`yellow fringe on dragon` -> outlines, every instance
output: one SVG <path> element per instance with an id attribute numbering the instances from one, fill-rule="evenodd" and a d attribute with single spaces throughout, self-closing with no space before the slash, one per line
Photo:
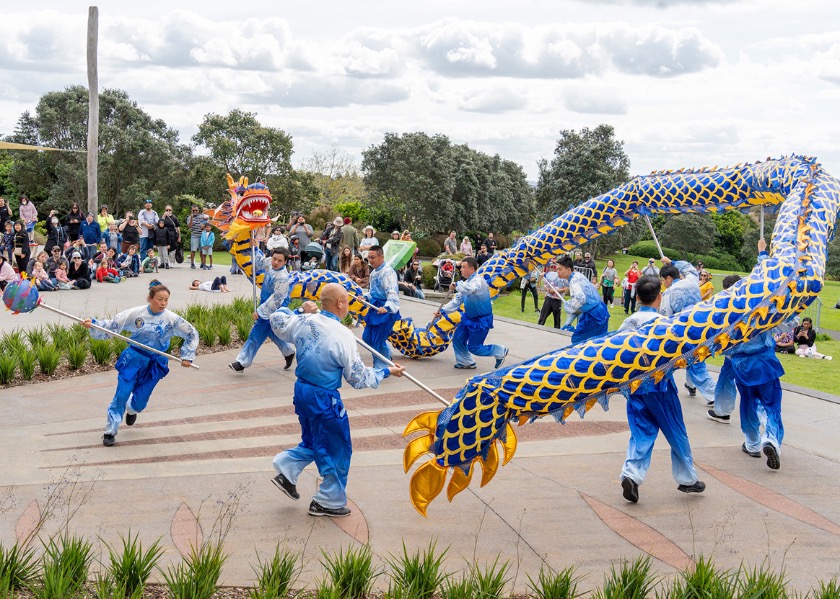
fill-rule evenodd
<path id="1" fill-rule="evenodd" d="M 633 391 L 657 381 L 670 372 L 732 348 L 802 312 L 818 295 L 824 278 L 828 243 L 833 235 L 840 198 L 840 184 L 812 158 L 795 156 L 726 168 L 654 172 L 581 204 L 485 263 L 479 271 L 496 291 L 527 269 L 531 259 L 541 265 L 591 239 L 609 233 L 643 215 L 747 209 L 756 205 L 781 205 L 772 238 L 769 258 L 755 267 L 751 274 L 729 289 L 670 318 L 661 318 L 638 331 L 617 333 L 553 351 L 491 373 L 475 376 L 458 392 L 452 405 L 443 410 L 419 414 L 405 429 L 404 436 L 423 432 L 409 442 L 404 454 L 405 472 L 426 453 L 433 457 L 415 469 L 410 481 L 410 498 L 417 511 L 425 516 L 428 506 L 446 487 L 449 500 L 469 485 L 476 462 L 482 467 L 482 487 L 491 480 L 500 463 L 511 460 L 517 445 L 512 423 L 522 424 L 550 414 L 561 423 L 576 411 L 581 417 L 597 403 L 607 410 L 609 396 L 627 388 Z M 454 472 L 446 485 L 449 469 Z"/>

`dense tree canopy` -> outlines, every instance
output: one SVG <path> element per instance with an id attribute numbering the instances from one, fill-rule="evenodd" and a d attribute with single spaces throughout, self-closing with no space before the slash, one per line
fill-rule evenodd
<path id="1" fill-rule="evenodd" d="M 537 207 L 544 219 L 551 219 L 588 199 L 615 188 L 629 180 L 630 162 L 623 148 L 623 142 L 615 139 L 613 126 L 602 124 L 593 129 L 585 128 L 579 131 L 562 130 L 554 151 L 554 158 L 549 162 L 544 159 L 539 162 L 539 178 L 536 194 Z"/>
<path id="2" fill-rule="evenodd" d="M 446 135 L 430 136 L 421 132 L 402 134 L 387 133 L 382 143 L 363 152 L 362 168 L 372 203 L 387 201 L 392 206 L 397 222 L 410 229 L 426 233 L 459 230 L 508 232 L 529 227 L 533 218 L 533 196 L 522 168 L 517 164 L 473 150 L 465 145 L 453 145 Z"/>
<path id="3" fill-rule="evenodd" d="M 149 195 L 169 196 L 179 192 L 185 170 L 184 160 L 190 153 L 189 148 L 178 144 L 178 134 L 161 120 L 153 119 L 119 90 L 104 90 L 100 97 L 99 161 L 99 204 L 108 204 L 112 212 L 135 206 L 142 197 Z M 64 211 L 73 201 L 86 206 L 86 158 L 84 153 L 34 152 L 16 152 L 8 174 L 10 185 L 28 195 L 38 206 L 42 213 L 54 208 Z M 40 99 L 34 117 L 27 111 L 21 116 L 10 141 L 83 151 L 87 141 L 88 96 L 86 87 L 74 86 L 59 92 L 49 92 Z"/>

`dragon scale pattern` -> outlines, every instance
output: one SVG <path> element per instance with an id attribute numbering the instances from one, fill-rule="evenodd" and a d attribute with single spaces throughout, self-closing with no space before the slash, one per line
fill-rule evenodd
<path id="1" fill-rule="evenodd" d="M 512 458 L 516 445 L 512 422 L 521 424 L 549 414 L 562 422 L 576 411 L 582 416 L 597 403 L 607 410 L 610 396 L 625 390 L 634 391 L 657 382 L 674 370 L 718 354 L 786 321 L 806 308 L 818 296 L 824 276 L 827 246 L 833 232 L 840 199 L 840 185 L 811 158 L 792 157 L 723 169 L 655 173 L 634 179 L 627 184 L 581 204 L 523 240 L 496 260 L 488 274 L 497 282 L 523 270 L 531 259 L 540 264 L 601 234 L 609 233 L 640 215 L 744 209 L 760 204 L 781 204 L 772 240 L 770 258 L 757 265 L 749 276 L 727 290 L 670 318 L 661 318 L 638 331 L 613 334 L 550 352 L 495 372 L 472 377 L 458 393 L 452 405 L 441 411 L 421 413 L 407 427 L 404 434 L 425 433 L 409 442 L 404 455 L 405 472 L 425 453 L 434 456 L 415 470 L 410 482 L 410 497 L 415 508 L 424 516 L 430 502 L 443 490 L 449 469 L 454 470 L 446 493 L 450 500 L 469 484 L 475 462 L 483 466 L 482 486 L 491 480 L 500 461 L 499 444 L 503 447 L 505 463 Z"/>

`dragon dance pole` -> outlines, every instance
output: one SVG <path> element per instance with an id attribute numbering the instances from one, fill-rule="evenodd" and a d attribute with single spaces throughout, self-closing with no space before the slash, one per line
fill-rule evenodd
<path id="1" fill-rule="evenodd" d="M 254 244 L 255 240 L 254 230 L 250 231 L 251 245 L 251 254 L 252 262 L 251 260 L 252 272 L 252 294 L 254 309 L 255 312 L 259 306 L 257 298 L 257 287 L 256 278 L 257 274 L 256 261 L 256 249 Z"/>
<path id="2" fill-rule="evenodd" d="M 664 254 L 653 227 L 649 217 L 645 214 L 645 219 L 648 227 L 657 246 L 661 258 L 664 258 Z"/>
<path id="3" fill-rule="evenodd" d="M 112 336 L 120 338 L 130 344 L 135 346 L 162 356 L 174 361 L 180 362 L 184 361 L 180 358 L 175 356 L 151 347 L 95 324 L 91 323 L 91 328 L 95 329 Z M 83 323 L 84 319 L 48 305 L 42 302 L 37 305 L 47 310 L 78 322 Z M 191 363 L 190 368 L 200 369 L 198 365 Z"/>
<path id="4" fill-rule="evenodd" d="M 450 402 L 445 399 L 423 383 L 405 371 L 403 371 L 403 376 L 431 395 L 445 406 L 449 406 Z M 357 343 L 362 347 L 366 349 L 376 357 L 395 368 L 395 364 L 361 339 L 355 338 Z"/>
<path id="5" fill-rule="evenodd" d="M 763 203 L 760 207 L 760 239 L 764 240 L 764 231 L 765 229 L 764 224 L 764 219 L 765 215 L 764 210 L 764 206 Z"/>

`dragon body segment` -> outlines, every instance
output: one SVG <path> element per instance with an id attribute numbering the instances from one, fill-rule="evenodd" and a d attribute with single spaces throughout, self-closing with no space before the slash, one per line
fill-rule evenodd
<path id="1" fill-rule="evenodd" d="M 770 258 L 757 265 L 752 272 L 733 287 L 672 317 L 659 319 L 638 331 L 613 334 L 544 354 L 495 372 L 472 377 L 458 393 L 452 405 L 441 411 L 421 414 L 406 427 L 405 436 L 421 431 L 425 434 L 410 441 L 403 457 L 406 473 L 424 453 L 433 455 L 412 474 L 409 495 L 415 508 L 425 516 L 428 505 L 445 487 L 449 469 L 454 470 L 446 491 L 449 499 L 468 486 L 476 462 L 482 466 L 482 486 L 491 479 L 499 464 L 501 447 L 505 462 L 512 458 L 517 444 L 511 422 L 521 424 L 549 414 L 562 422 L 576 411 L 582 416 L 597 403 L 607 409 L 610 394 L 635 391 L 657 382 L 672 371 L 720 353 L 782 323 L 804 310 L 818 296 L 824 276 L 828 241 L 833 233 L 840 200 L 840 184 L 812 159 L 796 156 L 733 168 L 654 173 L 637 179 L 576 207 L 521 241 L 479 270 L 493 287 L 525 270 L 532 259 L 540 264 L 593 238 L 621 227 L 640 215 L 744 209 L 760 204 L 781 205 L 773 234 Z"/>

